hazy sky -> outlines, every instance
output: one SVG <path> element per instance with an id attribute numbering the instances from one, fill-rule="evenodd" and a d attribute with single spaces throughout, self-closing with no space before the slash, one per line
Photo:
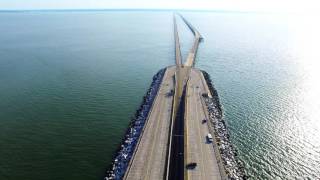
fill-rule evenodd
<path id="1" fill-rule="evenodd" d="M 320 6 L 317 0 L 0 0 L 0 9 L 90 9 L 94 8 L 95 9 L 100 8 L 104 9 L 115 8 L 133 8 L 146 9 L 150 8 L 163 9 L 194 9 L 225 10 L 248 11 L 273 11 L 279 12 L 314 11 L 320 11 Z"/>

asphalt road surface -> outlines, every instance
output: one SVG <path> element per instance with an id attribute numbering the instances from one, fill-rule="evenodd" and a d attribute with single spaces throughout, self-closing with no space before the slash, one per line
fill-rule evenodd
<path id="1" fill-rule="evenodd" d="M 214 144 L 208 142 L 206 137 L 209 132 L 208 125 L 208 120 L 205 124 L 201 121 L 206 118 L 206 113 L 207 109 L 201 99 L 202 93 L 208 93 L 208 88 L 202 74 L 199 70 L 195 69 L 191 69 L 189 81 L 187 85 L 186 108 L 185 117 L 186 115 L 186 130 L 185 135 L 187 139 L 185 147 L 187 147 L 185 151 L 186 155 L 185 157 L 186 161 L 186 164 L 193 162 L 197 163 L 196 169 L 186 169 L 186 175 L 189 180 L 217 180 L 221 179 L 219 169 L 213 148 Z"/>
<path id="2" fill-rule="evenodd" d="M 175 67 L 169 67 L 166 71 L 163 80 L 156 98 L 155 98 L 153 106 L 150 112 L 145 126 L 139 141 L 136 147 L 134 156 L 132 158 L 126 173 L 123 179 L 134 180 L 142 180 L 146 179 L 159 180 L 163 180 L 165 176 L 166 162 L 166 158 L 168 146 L 169 130 L 171 119 L 172 104 L 173 96 L 168 96 L 168 94 L 174 87 L 173 76 L 175 72 Z"/>

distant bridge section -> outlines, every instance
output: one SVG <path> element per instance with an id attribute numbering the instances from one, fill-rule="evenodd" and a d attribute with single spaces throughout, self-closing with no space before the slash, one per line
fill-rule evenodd
<path id="1" fill-rule="evenodd" d="M 174 31 L 175 47 L 175 56 L 176 64 L 177 66 L 181 66 L 182 64 L 182 59 L 180 47 L 179 37 L 178 33 L 176 20 L 176 16 L 175 15 L 173 16 L 174 22 Z"/>
<path id="2" fill-rule="evenodd" d="M 179 15 L 185 23 L 189 28 L 193 34 L 194 36 L 194 42 L 192 47 L 188 54 L 186 62 L 185 61 L 184 66 L 188 66 L 192 67 L 194 66 L 196 54 L 198 49 L 199 45 L 200 42 L 203 38 L 195 27 L 190 24 L 180 13 Z"/>

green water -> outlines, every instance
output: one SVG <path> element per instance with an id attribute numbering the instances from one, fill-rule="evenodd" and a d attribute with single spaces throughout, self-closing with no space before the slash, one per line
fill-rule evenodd
<path id="1" fill-rule="evenodd" d="M 160 69 L 174 63 L 174 50 L 172 12 L 130 11 L 96 11 L 82 12 L 30 12 L 0 13 L 0 180 L 28 179 L 37 180 L 64 179 L 91 180 L 101 178 L 123 136 L 130 119 L 134 114 L 151 82 L 152 76 Z M 319 136 L 320 124 L 317 120 L 320 110 L 317 80 L 319 76 L 319 52 L 315 48 L 320 39 L 318 34 L 319 26 L 313 17 L 306 17 L 307 21 L 298 17 L 270 14 L 232 13 L 189 13 L 183 14 L 201 33 L 205 39 L 199 48 L 196 66 L 207 71 L 211 76 L 218 91 L 224 108 L 226 121 L 230 129 L 233 143 L 237 146 L 241 158 L 245 163 L 248 174 L 260 179 L 269 179 L 318 178 L 320 173 L 320 145 Z M 179 23 L 184 57 L 192 42 L 192 37 L 182 23 Z"/>
<path id="2" fill-rule="evenodd" d="M 97 179 L 102 176 L 123 136 L 130 119 L 134 114 L 151 82 L 152 76 L 161 68 L 171 63 L 173 55 L 171 36 L 164 36 L 158 39 L 158 34 L 171 34 L 171 17 L 167 14 L 154 14 L 151 18 L 145 13 L 70 13 L 0 13 L 0 24 L 1 28 L 0 37 L 0 100 L 0 179 L 31 179 L 35 180 L 56 179 Z"/>

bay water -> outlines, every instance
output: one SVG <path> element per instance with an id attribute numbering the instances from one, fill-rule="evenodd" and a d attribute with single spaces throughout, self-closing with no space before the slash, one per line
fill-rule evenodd
<path id="1" fill-rule="evenodd" d="M 174 49 L 172 12 L 162 11 L 24 11 L 19 12 L 0 12 L 0 179 L 10 180 L 23 179 L 41 180 L 62 179 L 92 180 L 101 178 L 120 142 L 128 125 L 151 82 L 151 78 L 159 69 L 174 64 Z M 181 12 L 199 31 L 204 38 L 199 48 L 195 67 L 208 71 L 218 92 L 223 106 L 225 119 L 230 130 L 232 142 L 238 150 L 240 158 L 244 161 L 247 173 L 254 179 L 315 179 L 320 177 L 320 113 L 319 58 L 320 26 L 315 17 L 310 15 L 258 13 L 214 12 Z M 184 58 L 192 44 L 192 35 L 184 24 L 180 21 L 178 25 L 182 47 L 182 54 Z"/>

